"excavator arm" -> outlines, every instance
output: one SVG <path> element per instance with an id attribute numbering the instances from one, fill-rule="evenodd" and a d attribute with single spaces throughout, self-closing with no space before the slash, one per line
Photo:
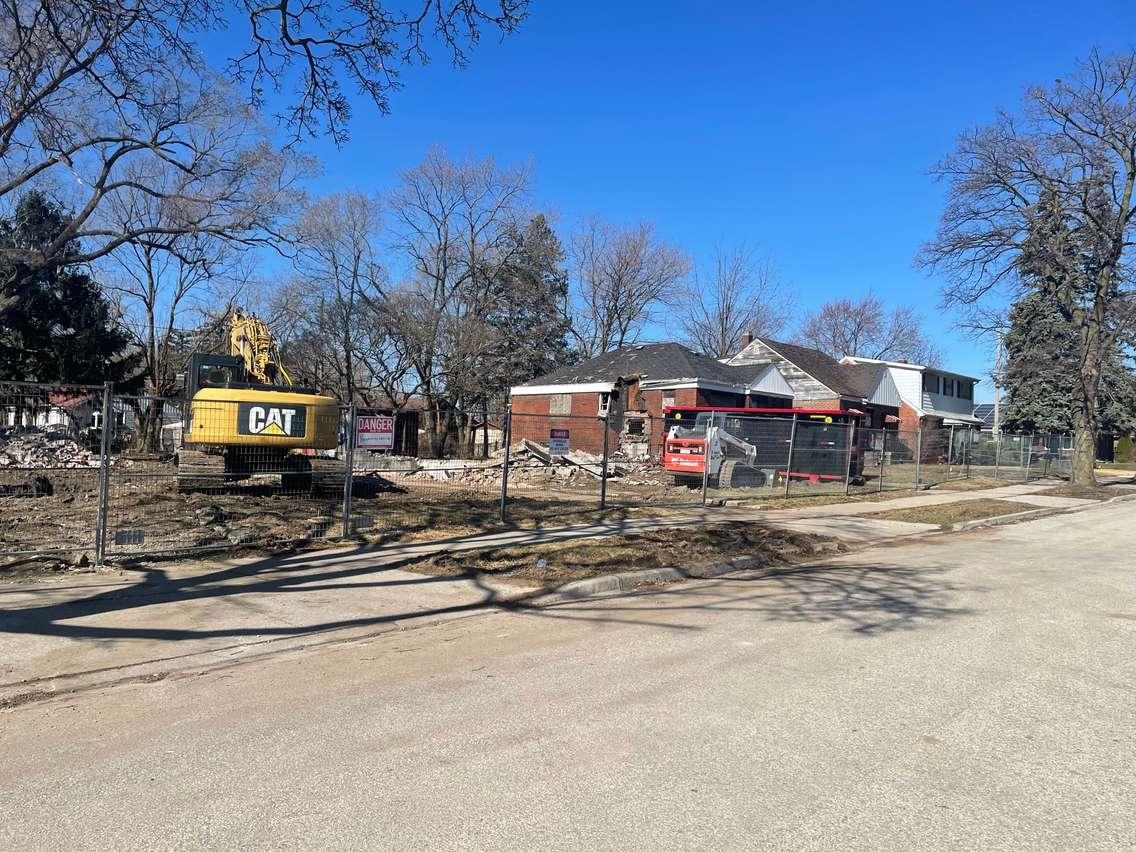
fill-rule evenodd
<path id="1" fill-rule="evenodd" d="M 243 358 L 248 377 L 264 384 L 274 385 L 278 384 L 293 385 L 293 381 L 282 364 L 278 346 L 266 323 L 253 315 L 234 308 L 230 325 L 230 354 Z"/>

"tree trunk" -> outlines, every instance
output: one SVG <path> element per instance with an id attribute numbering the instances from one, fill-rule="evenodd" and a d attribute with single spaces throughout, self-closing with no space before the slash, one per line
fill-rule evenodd
<path id="1" fill-rule="evenodd" d="M 1074 444 L 1071 465 L 1071 482 L 1077 485 L 1092 486 L 1096 484 L 1094 469 L 1095 459 L 1099 386 L 1103 357 L 1100 325 L 1091 318 L 1085 324 L 1082 335 L 1082 352 L 1078 398 L 1074 418 Z"/>
<path id="2" fill-rule="evenodd" d="M 1096 484 L 1094 469 L 1096 450 L 1096 444 L 1095 425 L 1083 404 L 1078 406 L 1075 416 L 1075 423 L 1074 442 L 1072 459 L 1071 480 L 1072 484 L 1091 486 Z"/>

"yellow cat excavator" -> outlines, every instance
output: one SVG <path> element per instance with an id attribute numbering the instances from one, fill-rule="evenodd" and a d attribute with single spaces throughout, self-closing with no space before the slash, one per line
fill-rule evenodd
<path id="1" fill-rule="evenodd" d="M 278 475 L 284 492 L 313 492 L 342 490 L 345 472 L 342 460 L 318 456 L 314 451 L 334 449 L 339 445 L 340 411 L 335 399 L 310 388 L 296 387 L 281 362 L 278 346 L 265 322 L 249 313 L 234 309 L 230 319 L 230 355 L 193 353 L 186 381 L 188 401 L 181 446 L 177 454 L 179 491 L 211 488 L 265 474 Z"/>

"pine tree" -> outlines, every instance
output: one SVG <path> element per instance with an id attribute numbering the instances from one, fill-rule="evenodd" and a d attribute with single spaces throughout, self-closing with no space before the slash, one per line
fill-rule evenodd
<path id="1" fill-rule="evenodd" d="M 495 278 L 493 308 L 485 320 L 493 330 L 497 343 L 486 361 L 485 386 L 490 400 L 504 400 L 509 387 L 544 374 L 568 363 L 571 357 L 568 336 L 570 326 L 565 309 L 568 296 L 568 276 L 564 266 L 564 249 L 543 215 L 538 214 L 520 231 L 513 235 L 516 245 L 510 260 Z"/>
<path id="2" fill-rule="evenodd" d="M 1003 381 L 1005 392 L 1003 425 L 1008 431 L 1069 433 L 1073 430 L 1079 390 L 1078 371 L 1080 336 L 1077 328 L 1045 292 L 1033 292 L 1018 301 L 1010 311 L 1010 328 L 1004 338 L 1007 357 Z M 1136 375 L 1119 352 L 1113 352 L 1103 364 L 1098 401 L 1099 405 L 1098 424 L 1103 433 L 1125 432 L 1136 426 Z"/>
<path id="3" fill-rule="evenodd" d="M 0 305 L 0 379 L 43 382 L 92 384 L 110 380 L 129 390 L 137 385 L 139 358 L 128 352 L 129 337 L 112 322 L 111 307 L 95 280 L 67 259 L 80 254 L 77 242 L 67 247 L 57 264 L 47 266 L 26 264 L 20 260 L 20 252 L 41 253 L 65 230 L 68 220 L 65 211 L 38 192 L 29 192 L 21 198 L 11 219 L 0 223 L 0 283 L 4 290 Z"/>

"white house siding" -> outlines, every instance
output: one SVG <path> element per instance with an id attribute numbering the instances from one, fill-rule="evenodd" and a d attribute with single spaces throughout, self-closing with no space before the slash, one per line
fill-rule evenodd
<path id="1" fill-rule="evenodd" d="M 923 409 L 922 377 L 923 371 L 918 369 L 888 365 L 887 370 L 892 379 L 901 400 L 916 409 Z"/>

